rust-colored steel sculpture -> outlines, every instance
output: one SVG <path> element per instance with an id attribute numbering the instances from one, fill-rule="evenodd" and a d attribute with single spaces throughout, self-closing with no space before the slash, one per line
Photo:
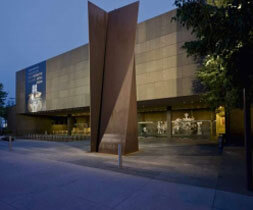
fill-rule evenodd
<path id="1" fill-rule="evenodd" d="M 136 82 L 135 79 L 135 64 L 134 51 L 139 2 L 131 4 L 108 13 L 89 2 L 88 4 L 89 16 L 90 61 L 91 108 L 91 152 L 99 152 L 117 154 L 118 150 L 118 144 L 121 143 L 122 154 L 138 151 L 137 126 Z"/>

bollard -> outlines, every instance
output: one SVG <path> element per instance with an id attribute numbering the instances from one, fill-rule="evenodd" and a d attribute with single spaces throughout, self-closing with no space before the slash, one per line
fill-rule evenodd
<path id="1" fill-rule="evenodd" d="M 218 143 L 219 153 L 222 154 L 223 152 L 223 148 L 224 144 L 223 146 L 224 142 L 223 137 L 222 135 L 219 135 L 218 139 Z"/>
<path id="2" fill-rule="evenodd" d="M 12 151 L 12 138 L 13 137 L 9 136 L 9 151 Z"/>
<path id="3" fill-rule="evenodd" d="M 121 144 L 118 144 L 118 168 L 122 168 L 122 157 Z"/>

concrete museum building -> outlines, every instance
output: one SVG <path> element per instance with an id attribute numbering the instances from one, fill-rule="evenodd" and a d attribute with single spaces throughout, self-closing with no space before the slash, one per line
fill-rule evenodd
<path id="1" fill-rule="evenodd" d="M 195 78 L 195 72 L 197 65 L 191 57 L 187 57 L 186 51 L 181 48 L 184 42 L 194 39 L 190 32 L 171 19 L 176 14 L 176 10 L 174 10 L 138 24 L 136 38 L 135 54 L 136 62 L 136 77 L 137 97 L 138 119 L 138 130 L 139 136 L 170 136 L 210 138 L 225 132 L 225 122 L 224 111 L 217 113 L 213 112 L 201 101 L 199 96 L 194 94 L 192 88 L 192 83 Z M 12 108 L 9 114 L 9 129 L 18 136 L 22 136 L 30 134 L 70 135 L 72 136 L 90 136 L 90 78 L 89 55 L 89 43 L 70 51 L 24 69 L 16 73 L 16 106 Z M 238 133 L 242 132 L 242 128 L 238 128 Z"/>

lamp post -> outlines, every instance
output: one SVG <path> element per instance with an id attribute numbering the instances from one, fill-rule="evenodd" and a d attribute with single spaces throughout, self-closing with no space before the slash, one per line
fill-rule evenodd
<path id="1" fill-rule="evenodd" d="M 251 122 L 250 103 L 248 99 L 248 95 L 247 88 L 244 88 L 243 90 L 243 94 L 244 112 L 244 138 L 245 144 L 246 162 L 246 170 L 247 182 L 247 186 L 248 190 L 252 191 L 253 190 L 253 186 L 252 167 L 252 155 L 251 136 Z"/>

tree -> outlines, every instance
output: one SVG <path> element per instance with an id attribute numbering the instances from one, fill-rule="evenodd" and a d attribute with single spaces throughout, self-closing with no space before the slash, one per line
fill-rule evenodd
<path id="1" fill-rule="evenodd" d="M 176 0 L 175 3 L 178 8 L 175 19 L 192 31 L 192 33 L 196 36 L 196 40 L 185 43 L 183 47 L 186 49 L 189 56 L 194 56 L 197 61 L 203 64 L 197 71 L 197 77 L 198 81 L 195 81 L 193 88 L 196 93 L 202 93 L 206 100 L 212 108 L 216 108 L 222 105 L 229 107 L 242 107 L 242 89 L 246 86 L 251 89 L 252 77 L 252 72 L 250 69 L 253 52 L 253 1 L 239 0 L 235 0 L 217 1 L 209 0 L 212 4 L 208 4 L 205 0 Z M 199 90 L 200 86 L 204 91 Z M 215 5 L 219 2 L 219 6 Z"/>
<path id="2" fill-rule="evenodd" d="M 207 3 L 215 6 L 222 7 L 220 6 L 225 6 L 230 3 L 228 0 L 207 0 Z"/>
<path id="3" fill-rule="evenodd" d="M 201 93 L 212 108 L 216 108 L 221 105 L 229 108 L 234 107 L 242 107 L 242 93 L 244 89 L 245 97 L 244 104 L 245 138 L 247 157 L 247 165 L 248 177 L 248 188 L 252 188 L 252 169 L 251 151 L 250 142 L 248 137 L 250 133 L 250 110 L 249 105 L 252 100 L 253 92 L 253 73 L 252 69 L 253 49 L 253 0 L 248 0 L 175 0 L 175 4 L 178 8 L 175 19 L 192 31 L 196 38 L 194 41 L 186 42 L 183 47 L 186 49 L 189 56 L 193 56 L 197 61 L 203 64 L 196 72 L 197 79 L 194 83 L 193 87 L 195 91 Z"/>
<path id="4" fill-rule="evenodd" d="M 7 95 L 8 94 L 4 91 L 3 86 L 3 85 L 4 84 L 0 83 L 0 117 L 6 118 L 6 113 L 5 102 Z"/>

